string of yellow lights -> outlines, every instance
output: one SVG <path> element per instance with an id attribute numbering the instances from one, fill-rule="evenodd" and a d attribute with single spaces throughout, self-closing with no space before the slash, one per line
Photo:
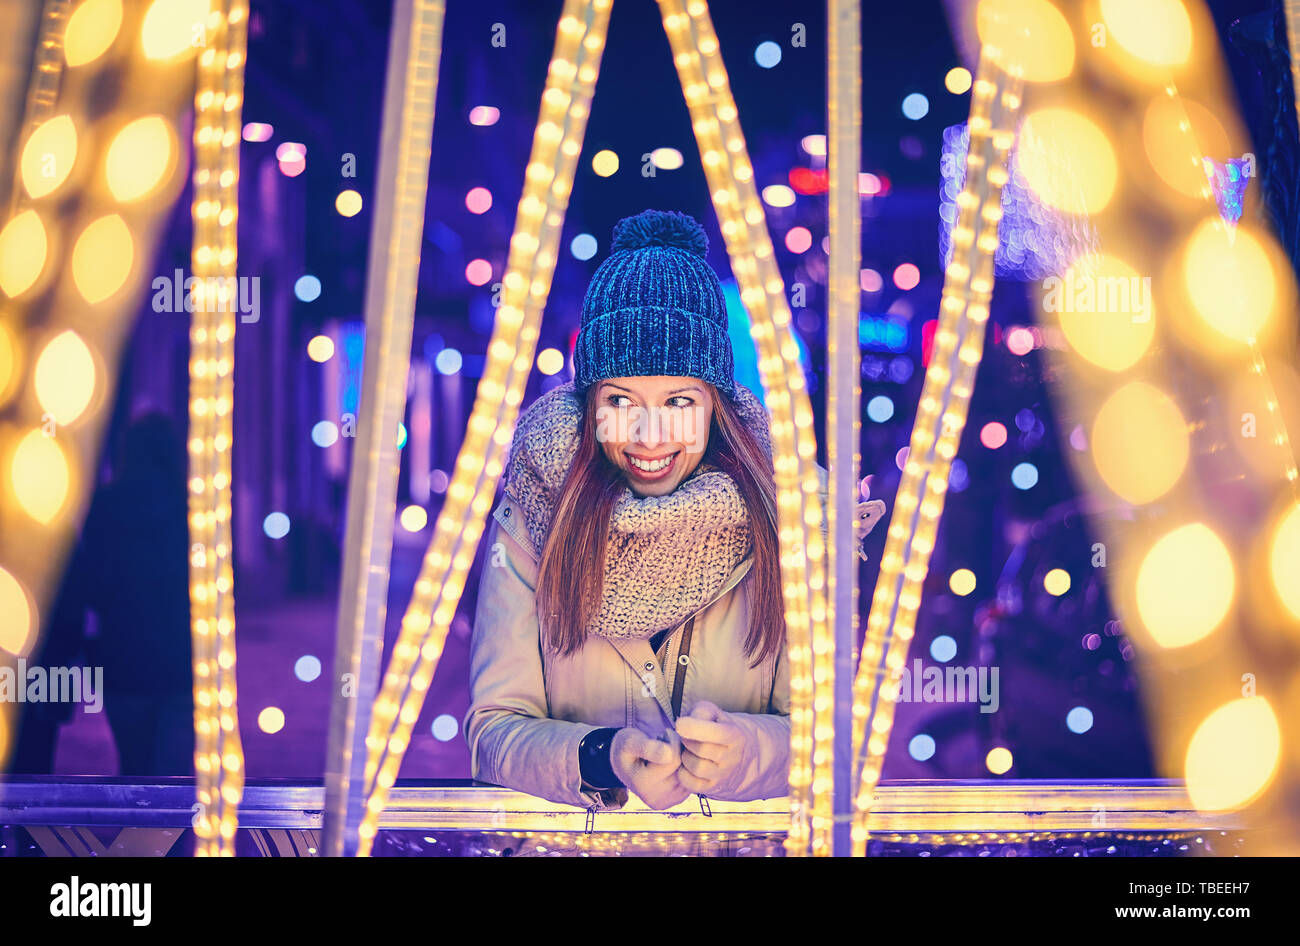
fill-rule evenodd
<path id="1" fill-rule="evenodd" d="M 230 489 L 233 403 L 233 353 L 235 326 L 237 255 L 238 167 L 247 9 L 241 0 L 229 0 L 209 12 L 203 26 L 207 46 L 198 57 L 194 141 L 195 153 L 192 267 L 197 281 L 191 296 L 193 302 L 189 455 L 190 459 L 191 603 L 194 667 L 197 797 L 200 809 L 195 820 L 199 854 L 232 856 L 243 781 L 243 754 L 239 735 L 236 698 Z"/>
<path id="2" fill-rule="evenodd" d="M 975 375 L 982 356 L 1001 211 L 1001 193 L 1008 176 L 1007 159 L 1021 102 L 1021 82 L 999 48 L 985 41 L 972 91 L 966 185 L 957 202 L 960 214 L 953 232 L 953 253 L 946 272 L 937 329 L 869 617 L 854 696 L 854 757 L 861 760 L 853 833 L 855 855 L 865 855 L 868 817 L 882 768 L 904 666 L 948 484 L 949 470 L 964 428 Z"/>

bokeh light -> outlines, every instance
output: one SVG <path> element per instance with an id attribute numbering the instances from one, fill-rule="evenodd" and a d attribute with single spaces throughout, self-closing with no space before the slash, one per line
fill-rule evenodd
<path id="1" fill-rule="evenodd" d="M 70 491 L 71 473 L 67 459 L 55 438 L 47 437 L 42 430 L 32 430 L 23 437 L 14 450 L 10 465 L 11 487 L 18 504 L 27 515 L 43 524 L 49 523 L 63 510 Z"/>
<path id="2" fill-rule="evenodd" d="M 1192 24 L 1181 0 L 1100 0 L 1100 11 L 1106 28 L 1120 46 L 1130 54 L 1148 64 L 1158 66 L 1176 66 L 1185 63 L 1190 56 L 1192 45 Z"/>
<path id="3" fill-rule="evenodd" d="M 948 584 L 951 591 L 958 596 L 967 596 L 976 589 L 976 577 L 973 571 L 965 568 L 960 568 L 950 573 Z"/>
<path id="4" fill-rule="evenodd" d="M 308 274 L 298 278 L 294 285 L 294 293 L 297 299 L 303 302 L 313 302 L 320 296 L 322 289 L 321 282 L 316 276 Z"/>
<path id="5" fill-rule="evenodd" d="M 34 210 L 28 209 L 14 216 L 0 232 L 0 287 L 10 298 L 20 295 L 34 285 L 44 269 L 48 251 L 48 242 L 46 232 L 40 217 Z"/>
<path id="6" fill-rule="evenodd" d="M 919 120 L 929 113 L 929 102 L 927 97 L 921 93 L 915 92 L 904 97 L 901 107 L 902 112 L 909 120 Z"/>
<path id="7" fill-rule="evenodd" d="M 460 724 L 456 717 L 449 714 L 441 714 L 434 719 L 431 729 L 434 738 L 442 742 L 448 742 L 456 738 L 460 731 Z"/>
<path id="8" fill-rule="evenodd" d="M 801 140 L 801 146 L 804 151 L 811 156 L 818 157 L 825 157 L 827 154 L 827 139 L 825 135 L 819 134 L 805 135 Z"/>
<path id="9" fill-rule="evenodd" d="M 1075 56 L 1074 39 L 1066 18 L 1047 0 L 981 0 L 976 11 L 977 33 L 982 47 L 997 51 L 997 62 L 1009 71 L 1016 71 L 1028 82 L 1047 82 L 1065 78 L 1073 69 Z"/>
<path id="10" fill-rule="evenodd" d="M 1281 733 L 1277 717 L 1266 697 L 1257 695 L 1233 700 L 1212 711 L 1199 725 L 1190 739 L 1184 765 L 1184 777 L 1188 795 L 1196 808 L 1202 811 L 1227 811 L 1243 808 L 1264 792 L 1273 779 L 1279 764 L 1281 752 Z"/>
<path id="11" fill-rule="evenodd" d="M 595 174 L 604 178 L 610 177 L 619 170 L 619 157 L 614 151 L 607 149 L 602 149 L 595 154 L 592 159 L 592 168 Z"/>
<path id="12" fill-rule="evenodd" d="M 68 20 L 64 30 L 63 44 L 65 59 L 71 69 L 94 61 L 108 49 L 116 38 L 123 19 L 123 9 L 121 0 L 86 0 L 74 10 Z"/>
<path id="13" fill-rule="evenodd" d="M 348 218 L 356 216 L 363 207 L 363 198 L 356 190 L 349 189 L 341 192 L 337 195 L 335 202 L 336 211 L 342 216 Z"/>
<path id="14" fill-rule="evenodd" d="M 1159 95 L 1152 98 L 1143 115 L 1142 133 L 1144 149 L 1149 162 L 1159 178 L 1180 195 L 1197 198 L 1209 193 L 1209 182 L 1199 157 L 1203 155 L 1224 156 L 1231 153 L 1229 138 L 1218 118 L 1207 108 L 1186 95 L 1173 96 Z"/>
<path id="15" fill-rule="evenodd" d="M 273 126 L 267 123 L 257 122 L 249 122 L 244 125 L 242 131 L 242 136 L 245 141 L 254 142 L 264 142 L 269 140 L 273 136 L 274 130 Z"/>
<path id="16" fill-rule="evenodd" d="M 280 732 L 285 724 L 285 714 L 279 707 L 269 706 L 262 709 L 259 713 L 257 719 L 258 726 L 261 731 L 268 734 L 274 734 Z"/>
<path id="17" fill-rule="evenodd" d="M 949 70 L 944 79 L 945 87 L 951 94 L 965 94 L 972 86 L 972 75 L 966 68 L 958 66 Z"/>
<path id="18" fill-rule="evenodd" d="M 761 67 L 771 69 L 781 62 L 782 55 L 782 49 L 777 43 L 770 41 L 765 41 L 757 45 L 754 55 L 755 61 Z"/>
<path id="19" fill-rule="evenodd" d="M 20 172 L 23 185 L 32 199 L 38 199 L 56 190 L 69 176 L 75 163 L 77 151 L 77 135 L 74 123 L 68 115 L 60 115 L 45 121 L 33 131 L 22 151 L 20 161 Z"/>
<path id="20" fill-rule="evenodd" d="M 586 261 L 594 257 L 598 249 L 597 239 L 591 234 L 582 233 L 575 236 L 570 244 L 570 252 L 577 259 Z"/>
<path id="21" fill-rule="evenodd" d="M 860 288 L 865 292 L 873 293 L 878 292 L 883 288 L 883 278 L 879 272 L 870 268 L 865 268 L 860 271 Z"/>
<path id="22" fill-rule="evenodd" d="M 106 300 L 123 287 L 130 272 L 134 259 L 134 246 L 130 231 L 120 216 L 113 214 L 98 219 L 87 226 L 75 244 L 72 257 L 72 272 L 74 285 L 88 303 L 95 304 Z"/>
<path id="23" fill-rule="evenodd" d="M 1243 341 L 1255 338 L 1270 317 L 1276 300 L 1276 277 L 1267 251 L 1259 239 L 1245 227 L 1237 227 L 1234 235 L 1216 214 L 1202 222 L 1189 239 L 1184 258 L 1184 282 L 1194 308 L 1206 324 L 1228 338 Z"/>
<path id="24" fill-rule="evenodd" d="M 205 38 L 209 9 L 209 0 L 154 0 L 145 15 L 142 26 L 141 36 L 143 51 L 148 60 L 165 60 L 195 53 L 199 47 L 195 43 L 195 38 Z"/>
<path id="25" fill-rule="evenodd" d="M 413 533 L 418 533 L 426 527 L 428 522 L 427 512 L 423 507 L 416 505 L 408 505 L 401 512 L 399 516 L 399 522 L 406 531 Z"/>
<path id="26" fill-rule="evenodd" d="M 308 341 L 307 350 L 308 357 L 313 361 L 319 363 L 327 362 L 335 353 L 335 345 L 332 339 L 326 335 L 317 335 Z"/>
<path id="27" fill-rule="evenodd" d="M 479 258 L 473 260 L 466 266 L 465 273 L 466 280 L 472 285 L 481 286 L 487 283 L 492 277 L 492 264 L 484 259 Z"/>
<path id="28" fill-rule="evenodd" d="M 892 277 L 895 286 L 904 291 L 909 291 L 915 288 L 920 282 L 920 275 L 919 268 L 913 263 L 903 263 L 896 267 Z"/>
<path id="29" fill-rule="evenodd" d="M 120 130 L 109 146 L 105 160 L 105 174 L 109 190 L 118 202 L 130 202 L 147 196 L 166 178 L 173 164 L 176 154 L 171 127 L 162 117 L 154 115 L 137 119 Z"/>
<path id="30" fill-rule="evenodd" d="M 491 208 L 493 201 L 491 191 L 484 187 L 476 186 L 468 191 L 465 198 L 465 206 L 471 213 L 482 214 Z"/>
<path id="31" fill-rule="evenodd" d="M 1143 559 L 1137 575 L 1136 594 L 1139 616 L 1148 633 L 1162 647 L 1173 648 L 1187 646 L 1200 640 L 1215 630 L 1226 616 L 1235 592 L 1235 572 L 1231 556 L 1220 538 L 1207 526 L 1198 522 L 1173 529 L 1154 543 Z"/>
<path id="32" fill-rule="evenodd" d="M 95 361 L 88 347 L 74 331 L 67 330 L 53 338 L 43 349 L 37 359 L 34 374 L 34 384 L 38 400 L 43 410 L 53 416 L 57 424 L 66 425 L 75 421 L 90 403 L 95 391 L 96 377 Z"/>
<path id="33" fill-rule="evenodd" d="M 869 419 L 877 423 L 883 423 L 889 420 L 894 414 L 894 403 L 887 395 L 876 395 L 869 400 L 866 408 L 866 412 Z"/>
<path id="34" fill-rule="evenodd" d="M 469 113 L 469 121 L 472 125 L 479 126 L 490 126 L 495 124 L 499 119 L 500 113 L 498 108 L 490 106 L 484 106 L 480 105 L 472 108 Z"/>
<path id="35" fill-rule="evenodd" d="M 339 435 L 338 426 L 329 420 L 322 420 L 314 425 L 311 432 L 311 438 L 316 447 L 327 448 L 337 442 Z"/>
<path id="36" fill-rule="evenodd" d="M 1021 490 L 1027 490 L 1036 485 L 1039 479 L 1039 474 L 1036 466 L 1029 462 L 1021 462 L 1014 467 L 1011 473 L 1011 479 L 1014 486 Z"/>
<path id="37" fill-rule="evenodd" d="M 545 348 L 538 354 L 536 362 L 539 372 L 545 375 L 555 375 L 564 368 L 564 355 L 556 348 Z"/>
<path id="38" fill-rule="evenodd" d="M 435 366 L 442 375 L 450 375 L 455 374 L 461 370 L 463 363 L 463 358 L 459 350 L 452 348 L 443 348 L 435 357 Z"/>
<path id="39" fill-rule="evenodd" d="M 785 246 L 791 253 L 802 254 L 812 247 L 812 237 L 810 231 L 806 228 L 801 226 L 797 226 L 790 229 L 785 236 Z"/>
<path id="40" fill-rule="evenodd" d="M 664 170 L 676 170 L 683 166 L 684 160 L 680 151 L 670 147 L 655 148 L 651 153 L 651 162 L 656 168 Z"/>
<path id="41" fill-rule="evenodd" d="M 1050 206 L 1071 214 L 1095 214 L 1106 207 L 1114 193 L 1118 177 L 1118 164 L 1114 149 L 1103 131 L 1087 117 L 1066 108 L 1043 108 L 1028 115 L 1022 124 L 1017 155 L 1019 171 L 1036 197 Z"/>
<path id="42" fill-rule="evenodd" d="M 954 638 L 946 634 L 935 637 L 930 646 L 930 653 L 932 658 L 941 663 L 946 663 L 955 657 L 957 650 L 957 644 Z"/>
<path id="43" fill-rule="evenodd" d="M 1177 482 L 1186 466 L 1189 453 L 1189 439 L 1186 422 L 1176 404 L 1161 390 L 1143 382 L 1131 382 L 1110 395 L 1099 410 L 1093 425 L 1090 439 L 1094 462 L 1104 483 L 1122 499 L 1134 504 L 1149 503 L 1163 496 Z"/>
<path id="44" fill-rule="evenodd" d="M 932 758 L 936 750 L 936 743 L 932 736 L 925 734 L 916 734 L 908 743 L 908 753 L 914 760 L 923 762 Z"/>
<path id="45" fill-rule="evenodd" d="M 1300 503 L 1290 507 L 1279 523 L 1274 534 L 1269 556 L 1270 572 L 1274 588 L 1284 606 L 1295 618 L 1300 619 Z"/>
<path id="46" fill-rule="evenodd" d="M 1022 325 L 1012 329 L 1006 333 L 1006 344 L 1009 351 L 1018 356 L 1025 356 L 1035 348 L 1033 333 Z"/>
<path id="47" fill-rule="evenodd" d="M 320 677 L 322 669 L 321 661 L 313 655 L 303 655 L 296 660 L 294 667 L 294 674 L 297 679 L 303 682 L 312 682 Z"/>
<path id="48" fill-rule="evenodd" d="M 1071 578 L 1068 572 L 1060 568 L 1053 568 L 1045 574 L 1043 582 L 1044 588 L 1050 595 L 1058 597 L 1067 593 L 1071 586 Z"/>
<path id="49" fill-rule="evenodd" d="M 263 526 L 264 534 L 273 539 L 282 539 L 290 530 L 290 521 L 288 516 L 281 512 L 273 512 L 264 517 Z"/>
<path id="50" fill-rule="evenodd" d="M 782 208 L 791 206 L 795 203 L 796 197 L 795 193 L 789 186 L 781 184 L 774 184 L 763 188 L 761 194 L 763 201 L 773 207 Z"/>
<path id="51" fill-rule="evenodd" d="M 1128 264 L 1115 256 L 1099 254 L 1077 260 L 1043 297 L 1044 309 L 1057 313 L 1064 339 L 1078 355 L 1092 364 L 1110 371 L 1124 370 L 1136 363 L 1148 351 L 1154 332 L 1153 303 L 1149 277 L 1143 278 Z"/>
<path id="52" fill-rule="evenodd" d="M 1066 725 L 1070 732 L 1077 734 L 1082 734 L 1088 732 L 1094 724 L 1094 716 L 1091 710 L 1082 706 L 1073 707 L 1067 714 Z"/>
<path id="53" fill-rule="evenodd" d="M 995 747 L 987 753 L 985 761 L 986 767 L 991 774 L 998 775 L 1003 774 L 1010 770 L 1013 764 L 1013 757 L 1011 752 L 1004 747 Z"/>
<path id="54" fill-rule="evenodd" d="M 31 632 L 36 622 L 32 618 L 32 604 L 29 596 L 18 580 L 5 569 L 0 568 L 0 614 L 4 614 L 4 620 L 0 622 L 0 651 L 16 656 L 25 656 L 30 648 L 33 636 Z"/>
<path id="55" fill-rule="evenodd" d="M 998 449 L 1006 443 L 1008 435 L 1007 428 L 1002 423 L 995 421 L 987 422 L 981 429 L 979 436 L 982 445 L 990 449 Z"/>

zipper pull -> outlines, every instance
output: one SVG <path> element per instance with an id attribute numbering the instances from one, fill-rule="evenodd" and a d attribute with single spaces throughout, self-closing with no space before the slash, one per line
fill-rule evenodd
<path id="1" fill-rule="evenodd" d="M 586 819 L 584 829 L 584 833 L 589 835 L 594 832 L 596 805 L 594 802 L 587 810 Z"/>
<path id="2" fill-rule="evenodd" d="M 711 809 L 706 795 L 697 793 L 701 809 L 703 816 L 712 818 Z"/>

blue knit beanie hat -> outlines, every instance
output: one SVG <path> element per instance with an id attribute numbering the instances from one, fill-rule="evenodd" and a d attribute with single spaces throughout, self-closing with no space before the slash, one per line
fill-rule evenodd
<path id="1" fill-rule="evenodd" d="M 725 301 L 718 277 L 705 259 L 709 242 L 702 226 L 688 214 L 650 209 L 619 221 L 614 228 L 610 254 L 594 273 L 586 292 L 574 355 L 574 392 L 580 395 L 596 381 L 616 377 L 653 376 L 693 377 L 709 382 L 730 398 L 735 398 L 734 367 Z"/>

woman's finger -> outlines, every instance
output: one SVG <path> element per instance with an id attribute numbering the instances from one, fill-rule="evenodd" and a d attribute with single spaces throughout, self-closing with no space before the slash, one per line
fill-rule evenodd
<path id="1" fill-rule="evenodd" d="M 727 746 L 717 743 L 692 740 L 683 740 L 684 747 L 689 753 L 704 759 L 719 763 L 724 760 L 727 750 Z M 688 753 L 683 752 L 683 757 Z"/>

